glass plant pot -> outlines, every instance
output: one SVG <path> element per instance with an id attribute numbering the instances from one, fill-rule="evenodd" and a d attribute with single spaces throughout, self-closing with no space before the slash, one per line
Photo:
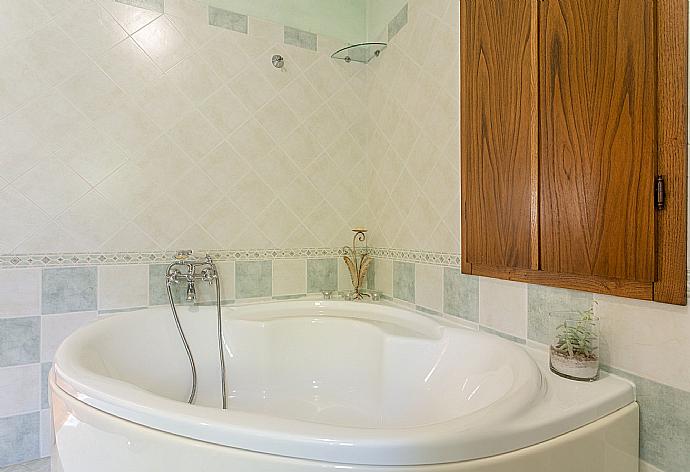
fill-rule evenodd
<path id="1" fill-rule="evenodd" d="M 593 381 L 598 379 L 600 370 L 599 359 L 599 319 L 593 315 L 592 309 L 581 313 L 574 312 L 566 313 L 551 313 L 552 317 L 561 319 L 557 323 L 553 342 L 550 347 L 550 367 L 552 372 L 569 379 L 581 381 Z"/>

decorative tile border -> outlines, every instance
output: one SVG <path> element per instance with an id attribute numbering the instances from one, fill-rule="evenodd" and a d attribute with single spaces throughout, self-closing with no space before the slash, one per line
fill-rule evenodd
<path id="1" fill-rule="evenodd" d="M 111 265 L 134 264 L 167 263 L 174 258 L 175 252 L 171 251 L 151 252 L 80 253 L 14 254 L 0 254 L 0 270 L 15 268 L 91 265 Z M 260 260 L 338 257 L 345 255 L 343 247 L 335 248 L 256 249 L 228 250 L 195 250 L 196 255 L 208 253 L 215 261 Z M 407 249 L 368 247 L 368 251 L 375 258 L 407 262 L 456 267 L 461 267 L 461 255 L 457 253 L 433 252 Z M 686 287 L 690 295 L 690 271 L 688 271 Z"/>
<path id="2" fill-rule="evenodd" d="M 433 252 L 406 249 L 384 248 L 369 248 L 369 253 L 376 258 L 393 260 L 405 262 L 420 263 L 455 267 L 460 267 L 461 263 L 461 258 L 460 254 Z"/>
<path id="3" fill-rule="evenodd" d="M 0 255 L 0 269 L 36 267 L 110 265 L 166 263 L 172 260 L 176 253 L 172 251 L 160 251 L 158 252 L 127 252 L 105 253 L 86 253 L 6 254 Z M 239 250 L 195 250 L 195 256 L 208 254 L 216 261 L 264 260 L 283 259 L 305 259 L 331 257 L 338 257 L 345 254 L 343 248 L 295 248 L 291 249 L 261 249 Z"/>
<path id="4" fill-rule="evenodd" d="M 76 253 L 9 254 L 0 254 L 0 269 L 64 266 L 140 264 L 163 263 L 171 261 L 176 253 L 172 251 L 157 251 L 153 252 Z M 344 249 L 340 247 L 325 248 L 258 249 L 226 250 L 195 250 L 196 255 L 208 254 L 216 261 L 258 260 L 289 259 L 336 257 L 345 255 Z M 456 267 L 460 267 L 460 254 L 430 252 L 414 250 L 370 247 L 368 252 L 376 258 Z"/>

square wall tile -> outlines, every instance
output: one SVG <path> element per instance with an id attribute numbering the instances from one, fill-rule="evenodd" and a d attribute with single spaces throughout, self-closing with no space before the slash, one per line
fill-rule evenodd
<path id="1" fill-rule="evenodd" d="M 284 43 L 290 45 L 314 51 L 317 51 L 318 42 L 318 38 L 316 34 L 287 26 L 284 26 Z"/>
<path id="2" fill-rule="evenodd" d="M 164 13 L 164 0 L 115 0 L 116 2 L 148 10 L 160 13 Z"/>
<path id="3" fill-rule="evenodd" d="M 341 256 L 340 258 L 337 259 L 338 263 L 338 290 L 346 291 L 347 290 L 353 290 L 353 286 L 351 276 L 347 265 Z"/>
<path id="4" fill-rule="evenodd" d="M 35 315 L 40 313 L 41 279 L 41 269 L 12 269 L 0 271 L 0 317 L 7 316 Z"/>
<path id="5" fill-rule="evenodd" d="M 0 418 L 0 467 L 3 467 L 39 458 L 40 452 L 39 437 L 40 439 L 40 412 L 34 412 L 26 414 Z"/>
<path id="6" fill-rule="evenodd" d="M 41 409 L 46 409 L 50 407 L 49 390 L 49 374 L 53 364 L 52 362 L 45 362 L 41 364 L 41 370 L 40 374 L 41 380 Z"/>
<path id="7" fill-rule="evenodd" d="M 208 9 L 208 15 L 209 25 L 215 26 L 241 33 L 248 34 L 248 17 L 245 15 L 231 11 L 209 6 Z"/>
<path id="8" fill-rule="evenodd" d="M 688 454 L 688 444 L 690 444 L 690 392 L 678 389 L 646 379 L 630 373 L 608 367 L 608 370 L 629 380 L 636 385 L 636 399 L 640 406 L 640 458 L 664 471 L 690 471 L 690 454 Z"/>
<path id="9" fill-rule="evenodd" d="M 92 55 L 96 55 L 108 49 L 127 37 L 126 33 L 109 13 L 96 2 L 84 2 L 77 8 L 68 9 L 64 14 L 59 16 L 56 21 L 58 25 L 85 53 Z"/>
<path id="10" fill-rule="evenodd" d="M 443 309 L 444 313 L 462 318 L 472 322 L 479 322 L 479 280 L 477 277 L 465 275 L 461 273 L 460 269 L 454 268 L 444 267 L 444 296 Z"/>
<path id="11" fill-rule="evenodd" d="M 128 34 L 132 34 L 162 15 L 158 11 L 131 6 L 127 3 L 122 3 L 117 0 L 113 0 L 115 1 L 102 3 L 102 5 L 116 20 Z"/>
<path id="12" fill-rule="evenodd" d="M 393 297 L 402 300 L 412 303 L 415 303 L 415 265 L 412 263 L 393 261 Z"/>
<path id="13" fill-rule="evenodd" d="M 602 295 L 595 295 L 595 313 L 600 319 L 600 356 L 603 363 L 682 390 L 690 391 L 690 362 L 679 362 L 680 359 L 690 359 L 690 306 L 675 306 L 654 302 Z"/>
<path id="14" fill-rule="evenodd" d="M 169 264 L 151 264 L 149 267 L 149 276 L 148 280 L 149 288 L 149 305 L 153 306 L 158 305 L 164 305 L 169 303 L 165 276 Z M 176 304 L 178 302 L 182 303 L 184 300 L 184 296 L 182 284 L 172 286 Z"/>
<path id="15" fill-rule="evenodd" d="M 520 339 L 527 339 L 527 284 L 480 277 L 479 287 L 479 305 L 480 323 L 493 329 L 516 337 Z"/>
<path id="16" fill-rule="evenodd" d="M 166 71 L 183 59 L 193 51 L 192 47 L 187 43 L 184 36 L 177 29 L 166 15 L 162 15 L 154 21 L 132 35 L 132 37 L 137 43 L 162 70 Z"/>
<path id="17" fill-rule="evenodd" d="M 277 259 L 273 261 L 273 295 L 278 296 L 306 294 L 306 281 L 307 277 L 306 272 L 306 267 L 307 261 L 303 259 L 299 260 L 281 259 Z"/>
<path id="18" fill-rule="evenodd" d="M 439 266 L 423 264 L 415 264 L 415 303 L 420 306 L 436 311 L 441 312 L 443 308 L 443 267 Z"/>
<path id="19" fill-rule="evenodd" d="M 374 282 L 373 287 L 378 291 L 391 297 L 393 293 L 393 265 L 392 261 L 385 259 L 376 259 L 375 262 L 376 266 L 374 276 Z"/>
<path id="20" fill-rule="evenodd" d="M 375 280 L 377 265 L 377 260 L 372 258 L 367 274 L 365 278 L 365 287 L 374 289 L 375 284 Z"/>
<path id="21" fill-rule="evenodd" d="M 235 266 L 236 297 L 239 299 L 269 297 L 272 295 L 272 261 L 236 261 Z"/>
<path id="22" fill-rule="evenodd" d="M 52 447 L 55 443 L 55 441 L 51 410 L 45 410 L 40 411 L 40 436 L 39 440 L 40 446 L 40 457 L 45 458 L 50 456 L 52 452 Z M 42 469 L 41 465 L 37 464 L 35 472 L 50 472 L 50 462 L 46 462 Z M 28 470 L 33 471 L 33 468 Z"/>
<path id="23" fill-rule="evenodd" d="M 558 317 L 552 317 L 549 313 L 570 311 L 579 312 L 589 310 L 593 304 L 593 294 L 589 293 L 537 285 L 529 285 L 528 290 L 528 336 L 530 340 L 546 344 L 550 344 L 557 327 L 563 320 Z"/>
<path id="24" fill-rule="evenodd" d="M 67 209 L 90 190 L 91 186 L 73 170 L 58 159 L 51 159 L 39 165 L 24 174 L 13 183 L 15 188 L 50 216 L 55 217 Z"/>
<path id="25" fill-rule="evenodd" d="M 148 306 L 149 284 L 149 265 L 126 265 L 102 266 L 98 267 L 98 310 L 107 310 L 143 307 Z"/>
<path id="26" fill-rule="evenodd" d="M 223 262 L 217 262 L 216 265 L 219 277 L 221 289 L 221 301 L 230 301 L 235 299 L 235 261 L 225 261 Z M 213 295 L 215 298 L 215 293 Z"/>
<path id="27" fill-rule="evenodd" d="M 81 312 L 66 314 L 43 316 L 41 320 L 41 362 L 52 362 L 55 354 L 58 348 L 64 339 L 81 327 L 93 322 L 97 319 L 97 312 Z"/>
<path id="28" fill-rule="evenodd" d="M 42 291 L 42 314 L 52 314 L 85 311 L 93 311 L 97 309 L 97 267 L 74 267 L 72 268 L 52 268 L 43 270 Z"/>
<path id="29" fill-rule="evenodd" d="M 31 365 L 0 368 L 0 417 L 10 416 L 35 411 L 40 408 L 40 367 L 37 363 Z"/>
<path id="30" fill-rule="evenodd" d="M 5 367 L 35 363 L 39 362 L 40 356 L 40 350 L 41 328 L 40 317 L 23 317 L 19 318 L 0 318 L 0 367 Z"/>
<path id="31" fill-rule="evenodd" d="M 307 293 L 317 293 L 326 290 L 338 290 L 338 263 L 336 258 L 330 259 L 311 259 L 307 260 Z"/>
<path id="32" fill-rule="evenodd" d="M 408 4 L 405 4 L 398 14 L 389 22 L 388 27 L 388 39 L 389 41 L 407 24 L 408 20 Z"/>

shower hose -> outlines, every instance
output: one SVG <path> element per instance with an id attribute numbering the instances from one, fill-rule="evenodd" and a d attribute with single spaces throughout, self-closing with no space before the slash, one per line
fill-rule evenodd
<path id="1" fill-rule="evenodd" d="M 167 284 L 167 293 L 175 323 L 189 360 L 192 377 L 192 384 L 187 403 L 193 404 L 196 397 L 197 389 L 197 372 L 194 358 L 179 318 L 176 308 L 170 284 Z M 222 325 L 222 318 L 220 296 L 220 284 L 218 276 L 214 278 L 216 290 L 217 326 L 218 343 L 221 379 L 222 408 L 227 410 L 226 381 L 226 371 L 224 355 L 224 349 Z"/>

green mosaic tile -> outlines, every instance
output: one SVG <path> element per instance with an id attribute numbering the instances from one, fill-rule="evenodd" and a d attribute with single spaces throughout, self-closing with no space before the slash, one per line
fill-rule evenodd
<path id="1" fill-rule="evenodd" d="M 593 294 L 584 292 L 534 285 L 529 285 L 528 290 L 528 339 L 549 345 L 557 327 L 562 321 L 559 317 L 550 316 L 550 313 L 559 312 L 580 312 L 590 309 L 593 304 Z"/>
<path id="2" fill-rule="evenodd" d="M 272 261 L 237 261 L 235 267 L 235 272 L 236 294 L 237 299 L 253 298 L 268 297 L 272 297 Z"/>
<path id="3" fill-rule="evenodd" d="M 246 34 L 248 33 L 248 16 L 230 11 L 210 6 L 208 7 L 209 25 L 219 27 L 233 31 Z"/>
<path id="4" fill-rule="evenodd" d="M 603 366 L 604 370 L 627 379 L 635 384 L 637 400 L 640 406 L 640 458 L 665 472 L 690 472 L 690 392 L 678 389 L 607 366 Z"/>
<path id="5" fill-rule="evenodd" d="M 408 4 L 406 4 L 395 17 L 389 22 L 388 27 L 388 39 L 389 41 L 407 24 L 408 20 Z"/>
<path id="6" fill-rule="evenodd" d="M 284 43 L 290 45 L 314 51 L 317 51 L 318 39 L 316 34 L 290 27 L 286 26 L 284 28 Z"/>
<path id="7" fill-rule="evenodd" d="M 307 260 L 307 293 L 317 293 L 326 290 L 338 290 L 338 266 L 337 259 L 333 258 L 331 259 L 311 259 Z"/>
<path id="8" fill-rule="evenodd" d="M 444 292 L 443 311 L 447 314 L 458 317 L 473 322 L 479 322 L 479 281 L 477 277 L 465 275 L 458 268 L 445 267 L 443 280 L 444 286 Z"/>
<path id="9" fill-rule="evenodd" d="M 393 266 L 393 297 L 407 302 L 414 303 L 415 301 L 415 267 L 413 263 L 394 261 Z"/>

